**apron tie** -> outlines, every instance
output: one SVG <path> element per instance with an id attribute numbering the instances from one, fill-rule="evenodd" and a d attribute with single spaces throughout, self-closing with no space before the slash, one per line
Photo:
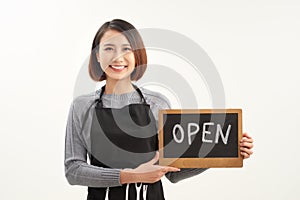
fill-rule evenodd
<path id="1" fill-rule="evenodd" d="M 136 195 L 136 200 L 140 200 L 140 191 L 142 187 L 142 183 L 141 182 L 139 187 L 138 184 L 139 183 L 135 183 Z"/>
<path id="2" fill-rule="evenodd" d="M 143 185 L 141 182 L 139 187 L 137 183 L 135 183 L 136 195 L 136 200 L 140 200 L 140 192 L 142 188 L 142 192 L 143 200 L 146 200 L 147 196 L 147 193 L 148 185 Z M 129 200 L 129 183 L 128 185 L 127 183 L 126 188 L 125 200 Z"/>
<path id="3" fill-rule="evenodd" d="M 143 200 L 146 200 L 147 196 L 147 193 L 148 185 L 143 185 Z"/>
<path id="4" fill-rule="evenodd" d="M 129 194 L 129 184 L 127 184 L 126 187 L 126 193 L 125 200 L 129 200 L 129 196 L 128 198 Z"/>
<path id="5" fill-rule="evenodd" d="M 108 198 L 109 192 L 109 187 L 107 187 L 106 190 L 105 200 L 109 200 L 109 196 Z"/>

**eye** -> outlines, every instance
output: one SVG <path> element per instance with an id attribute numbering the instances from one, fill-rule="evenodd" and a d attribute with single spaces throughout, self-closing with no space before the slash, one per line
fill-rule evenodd
<path id="1" fill-rule="evenodd" d="M 111 47 L 107 47 L 103 50 L 108 51 L 113 51 L 113 48 Z"/>
<path id="2" fill-rule="evenodd" d="M 133 50 L 129 47 L 126 47 L 122 50 L 127 51 L 131 51 Z"/>

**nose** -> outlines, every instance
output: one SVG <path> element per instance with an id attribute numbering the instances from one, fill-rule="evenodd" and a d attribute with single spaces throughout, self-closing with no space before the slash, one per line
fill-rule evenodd
<path id="1" fill-rule="evenodd" d="M 113 62 L 121 63 L 124 62 L 124 53 L 118 52 L 115 56 L 113 60 Z"/>
<path id="2" fill-rule="evenodd" d="M 123 62 L 124 60 L 123 56 L 121 55 L 119 56 L 118 56 L 112 61 L 117 62 Z"/>

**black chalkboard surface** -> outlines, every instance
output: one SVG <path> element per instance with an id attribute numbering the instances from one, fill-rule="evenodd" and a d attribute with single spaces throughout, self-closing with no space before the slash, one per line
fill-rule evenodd
<path id="1" fill-rule="evenodd" d="M 159 137 L 160 165 L 167 165 L 182 168 L 200 168 L 223 167 L 243 167 L 243 159 L 240 154 L 239 143 L 242 137 L 242 109 L 206 109 L 192 110 L 188 109 L 178 110 L 170 109 L 168 110 L 160 110 L 159 117 Z"/>

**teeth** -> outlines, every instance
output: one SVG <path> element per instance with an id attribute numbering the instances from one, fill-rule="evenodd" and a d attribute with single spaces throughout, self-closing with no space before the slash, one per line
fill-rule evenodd
<path id="1" fill-rule="evenodd" d="M 126 67 L 124 66 L 113 66 L 111 65 L 112 68 L 117 69 L 122 69 Z"/>

